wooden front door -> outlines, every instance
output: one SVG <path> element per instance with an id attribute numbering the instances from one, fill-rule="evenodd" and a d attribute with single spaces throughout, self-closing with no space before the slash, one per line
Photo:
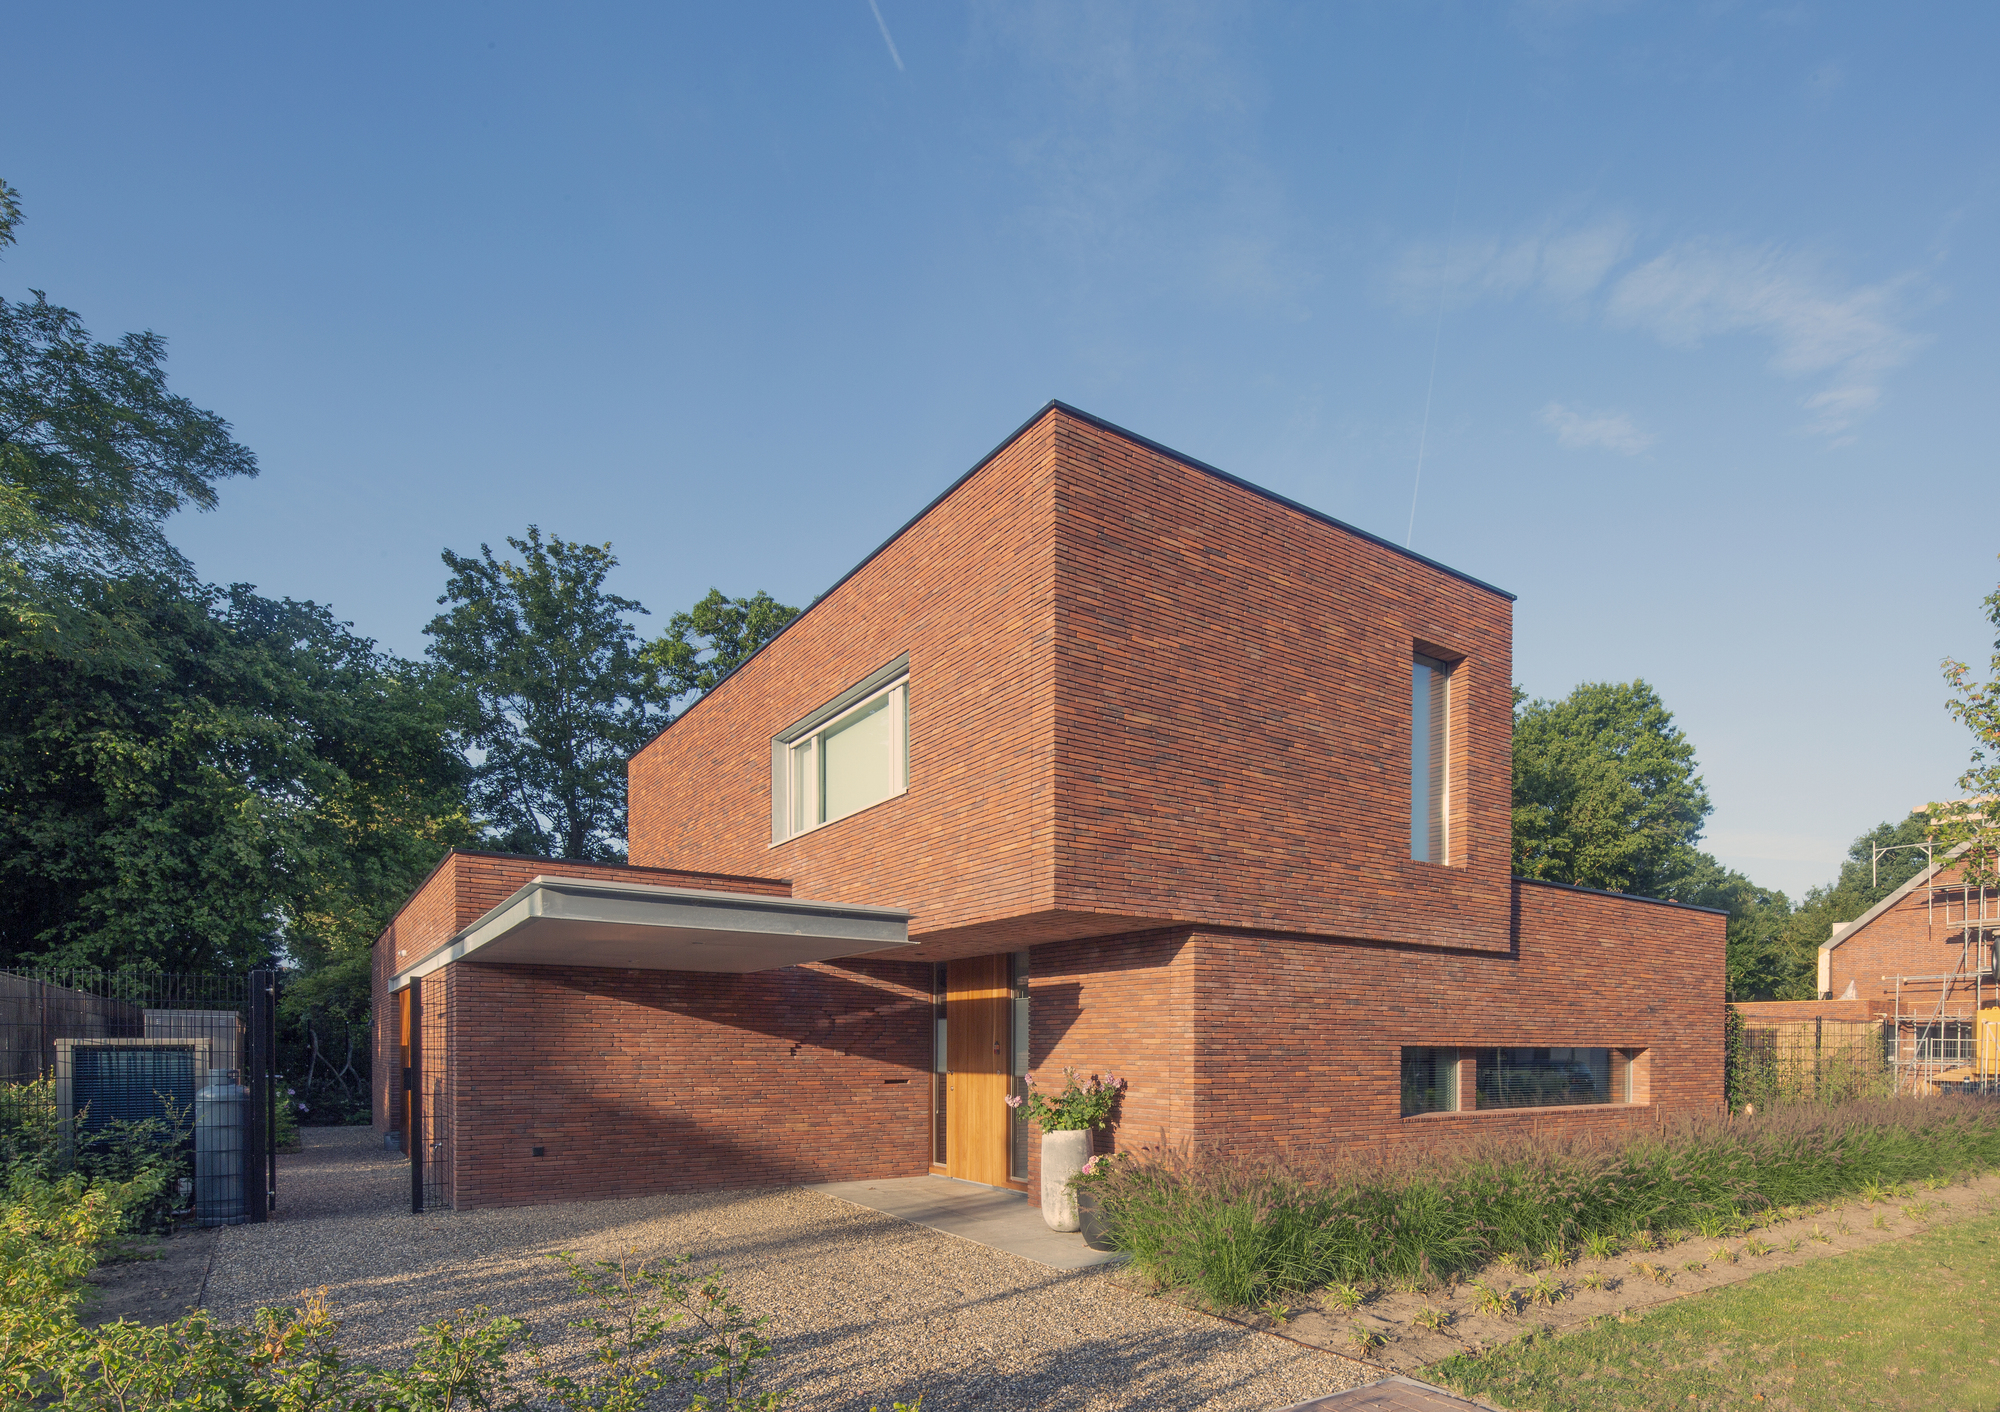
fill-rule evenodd
<path id="1" fill-rule="evenodd" d="M 947 1171 L 951 1177 L 997 1186 L 1006 1184 L 1010 1111 L 1005 1102 L 1009 1089 L 1008 1019 L 1010 986 L 1009 959 L 1005 954 L 948 962 L 946 991 Z"/>

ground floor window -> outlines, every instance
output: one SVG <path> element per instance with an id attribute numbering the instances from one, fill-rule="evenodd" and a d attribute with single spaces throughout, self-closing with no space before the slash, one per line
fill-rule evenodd
<path id="1" fill-rule="evenodd" d="M 1624 1101 L 1624 1093 L 1613 1094 L 1612 1051 L 1604 1048 L 1550 1047 L 1509 1047 L 1472 1049 L 1478 1109 L 1493 1109 L 1600 1104 Z"/>
<path id="2" fill-rule="evenodd" d="M 1458 1051 L 1454 1049 L 1427 1047 L 1405 1047 L 1402 1051 L 1402 1115 L 1407 1116 L 1423 1113 L 1457 1111 L 1459 1107 L 1459 1082 Z"/>
<path id="3" fill-rule="evenodd" d="M 948 1165 L 947 1126 L 948 1103 L 946 978 L 947 966 L 940 963 L 933 965 L 933 1014 L 932 1115 L 933 1163 L 940 1166 Z"/>
<path id="4" fill-rule="evenodd" d="M 1030 1070 L 1029 989 L 1029 951 L 1021 950 L 1012 953 L 1009 1013 L 1009 1027 L 1011 1056 L 1009 1094 L 1026 1098 L 1026 1077 Z M 1027 1181 L 1029 1169 L 1029 1149 L 1032 1133 L 1024 1108 L 1011 1109 L 1009 1140 L 1009 1175 L 1012 1180 Z"/>
<path id="5" fill-rule="evenodd" d="M 1634 1061 L 1630 1051 L 1580 1047 L 1458 1047 L 1408 1046 L 1401 1049 L 1401 1109 L 1403 1116 L 1458 1111 L 1467 1106 L 1481 1110 L 1631 1103 Z"/>

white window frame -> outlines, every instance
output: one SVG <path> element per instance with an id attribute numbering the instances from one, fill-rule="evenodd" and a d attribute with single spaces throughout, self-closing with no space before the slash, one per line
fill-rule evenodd
<path id="1" fill-rule="evenodd" d="M 900 658 L 846 691 L 825 706 L 773 740 L 772 765 L 772 846 L 800 837 L 908 793 L 909 784 L 908 711 L 909 678 L 906 658 Z M 890 777 L 888 794 L 858 809 L 819 820 L 822 740 L 842 723 L 888 697 Z M 797 781 L 804 781 L 802 790 L 794 790 Z"/>

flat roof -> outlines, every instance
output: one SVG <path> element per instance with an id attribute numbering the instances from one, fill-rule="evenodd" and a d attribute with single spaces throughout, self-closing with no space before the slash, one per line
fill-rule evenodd
<path id="1" fill-rule="evenodd" d="M 392 992 L 455 961 L 547 966 L 747 973 L 910 946 L 906 910 L 540 874 L 454 936 L 451 941 L 391 977 Z"/>
<path id="2" fill-rule="evenodd" d="M 649 747 L 720 686 L 869 564 L 1051 412 L 1059 412 L 1127 440 L 1188 467 L 1211 476 L 1480 589 L 1514 602 L 1517 595 L 1282 495 L 1062 401 L 1053 398 L 837 580 L 770 639 L 724 675 L 705 693 L 646 741 L 634 755 Z"/>

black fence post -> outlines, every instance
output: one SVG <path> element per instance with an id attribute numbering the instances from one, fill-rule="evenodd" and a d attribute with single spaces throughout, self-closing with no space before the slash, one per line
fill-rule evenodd
<path id="1" fill-rule="evenodd" d="M 252 1223 L 262 1223 L 269 1217 L 266 1191 L 268 1130 L 266 1118 L 271 1082 L 272 1057 L 267 1046 L 269 1000 L 266 971 L 251 972 L 248 981 L 246 1073 L 241 1076 L 248 1090 L 243 1138 L 242 1169 L 246 1217 Z"/>
<path id="2" fill-rule="evenodd" d="M 265 1212 L 267 1218 L 277 1207 L 277 1086 L 283 1077 L 277 1072 L 278 1054 L 278 975 L 276 971 L 264 971 L 263 976 L 265 1003 L 267 1072 L 266 1101 L 264 1116 L 266 1140 L 260 1165 L 265 1185 Z"/>
<path id="3" fill-rule="evenodd" d="M 411 1208 L 414 1215 L 424 1211 L 424 1180 L 425 1140 L 421 1098 L 422 1086 L 422 999 L 420 978 L 412 977 L 409 982 L 409 1065 L 405 1070 L 405 1130 L 411 1170 Z"/>

